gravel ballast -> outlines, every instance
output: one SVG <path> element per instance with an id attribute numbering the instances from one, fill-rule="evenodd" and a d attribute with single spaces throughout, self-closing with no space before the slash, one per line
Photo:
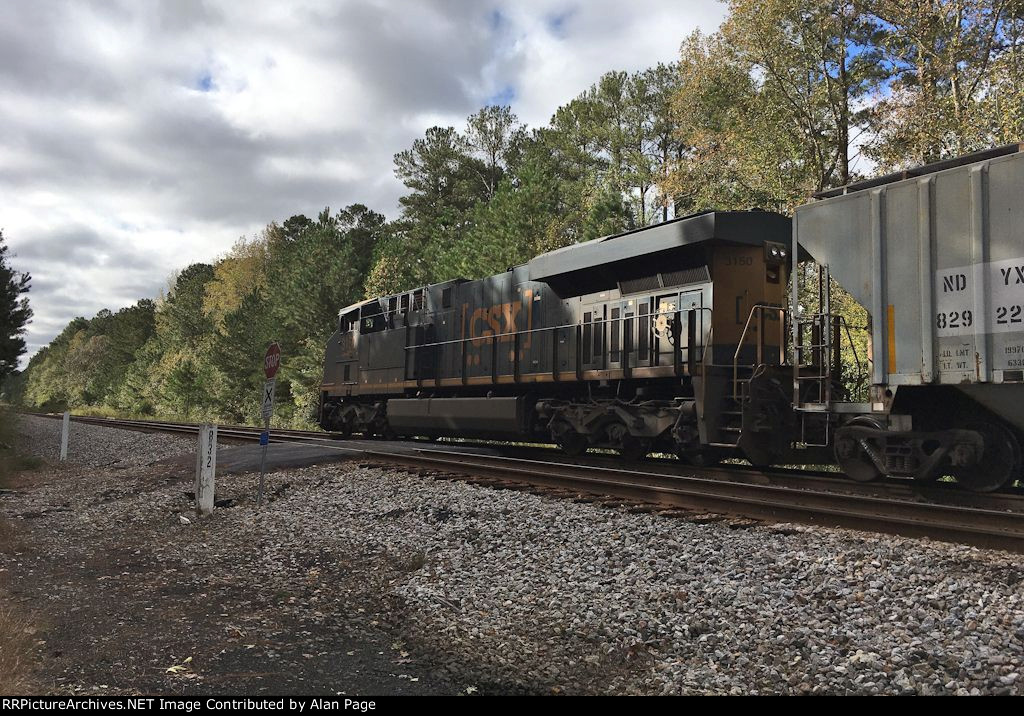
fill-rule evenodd
<path id="1" fill-rule="evenodd" d="M 140 467 L 154 464 L 167 458 L 196 450 L 197 437 L 154 433 L 145 433 L 76 422 L 73 418 L 69 426 L 68 463 L 88 467 Z M 54 462 L 59 459 L 62 427 L 62 420 L 32 416 L 19 416 L 20 428 L 25 437 L 22 447 L 26 452 Z"/>
<path id="2" fill-rule="evenodd" d="M 171 482 L 154 467 L 138 478 L 144 489 L 125 490 L 125 472 L 94 471 L 85 479 L 53 480 L 0 503 L 1 515 L 45 514 L 34 523 L 35 550 L 72 561 L 86 543 L 94 560 L 130 539 L 131 549 L 172 570 L 174 584 L 186 594 L 216 592 L 227 585 L 259 590 L 276 609 L 273 620 L 256 610 L 251 623 L 230 622 L 247 633 L 270 628 L 279 642 L 317 641 L 291 666 L 272 656 L 280 647 L 248 653 L 267 669 L 295 669 L 313 660 L 345 655 L 331 645 L 343 618 L 386 634 L 401 683 L 433 674 L 444 689 L 477 692 L 694 694 L 698 693 L 1024 693 L 1020 677 L 1024 647 L 1024 574 L 1019 555 L 835 529 L 766 524 L 737 530 L 725 522 L 701 523 L 415 475 L 387 468 L 342 463 L 271 475 L 275 499 L 260 513 L 252 507 L 253 476 L 222 479 L 217 492 L 237 505 L 199 523 L 192 521 L 185 476 Z M 98 465 L 131 458 L 143 466 L 182 446 L 182 439 L 82 426 Z M 192 645 L 198 677 L 188 685 L 211 684 L 221 661 L 232 656 L 200 641 Z M 37 440 L 51 439 L 47 421 L 26 421 L 25 430 Z M 123 584 L 143 609 L 146 587 Z M 67 491 L 80 495 L 77 507 L 67 508 Z M 19 568 L 7 558 L 8 575 Z"/>

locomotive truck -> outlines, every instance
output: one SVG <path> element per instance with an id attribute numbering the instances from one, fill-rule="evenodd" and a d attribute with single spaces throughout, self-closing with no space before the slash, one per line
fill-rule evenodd
<path id="1" fill-rule="evenodd" d="M 1020 477 L 1024 396 L 1024 153 L 1015 145 L 831 190 L 796 210 L 793 219 L 770 211 L 709 211 L 555 250 L 480 281 L 456 279 L 354 304 L 340 311 L 337 331 L 327 345 L 319 420 L 323 429 L 346 435 L 465 437 L 552 442 L 571 455 L 608 447 L 630 460 L 665 451 L 698 466 L 737 456 L 755 465 L 836 463 L 853 480 L 870 481 L 889 476 L 929 482 L 949 474 L 970 491 L 994 491 Z M 831 306 L 835 280 L 869 311 L 867 351 L 859 355 L 850 327 Z M 864 368 L 865 390 L 854 396 L 842 357 L 843 350 Z M 807 303 L 808 281 L 818 300 Z"/>

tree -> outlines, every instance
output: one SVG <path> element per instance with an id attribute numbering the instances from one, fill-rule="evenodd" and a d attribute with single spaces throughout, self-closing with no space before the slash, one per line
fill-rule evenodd
<path id="1" fill-rule="evenodd" d="M 1024 136 L 1024 53 L 1024 0 L 1014 0 L 1007 4 L 1006 15 L 1002 23 L 1000 51 L 992 62 L 987 97 L 986 114 L 982 124 L 995 128 L 995 144 L 1007 144 L 1021 141 Z"/>
<path id="2" fill-rule="evenodd" d="M 680 83 L 674 99 L 674 117 L 678 123 L 677 138 L 682 142 L 675 167 L 663 184 L 662 193 L 695 210 L 710 208 L 748 208 L 755 206 L 785 211 L 806 200 L 812 192 L 851 181 L 853 160 L 867 124 L 866 101 L 881 82 L 876 26 L 860 13 L 854 0 L 766 0 L 731 0 L 729 16 L 719 32 L 709 37 L 696 32 L 683 43 L 680 64 Z"/>
<path id="3" fill-rule="evenodd" d="M 236 420 L 256 420 L 259 412 L 259 392 L 264 378 L 261 368 L 263 356 L 267 346 L 274 338 L 273 326 L 268 318 L 269 308 L 261 290 L 257 288 L 245 296 L 237 307 L 225 316 L 213 341 L 211 356 L 213 365 L 223 377 L 219 402 L 220 413 Z"/>
<path id="4" fill-rule="evenodd" d="M 424 273 L 413 258 L 406 252 L 412 241 L 403 234 L 401 226 L 390 222 L 384 229 L 382 237 L 375 252 L 372 266 L 366 277 L 364 285 L 364 296 L 368 298 L 401 293 L 424 283 Z M 440 275 L 445 275 L 443 266 L 439 271 Z M 450 279 L 455 274 L 446 274 Z"/>
<path id="5" fill-rule="evenodd" d="M 132 361 L 136 353 L 155 333 L 155 317 L 156 305 L 152 299 L 141 299 L 134 305 L 121 309 L 113 315 L 109 326 L 105 332 L 110 342 L 110 348 L 119 365 L 125 366 Z"/>
<path id="6" fill-rule="evenodd" d="M 0 383 L 17 369 L 18 360 L 26 349 L 24 334 L 32 315 L 27 296 L 31 285 L 31 276 L 27 273 L 19 273 L 9 266 L 7 255 L 8 251 L 2 231 L 0 231 Z"/>
<path id="7" fill-rule="evenodd" d="M 526 129 L 507 106 L 488 106 L 468 118 L 465 142 L 471 154 L 482 163 L 470 165 L 476 172 L 484 191 L 483 200 L 488 201 L 494 197 L 501 180 L 515 165 L 526 137 Z"/>
<path id="8" fill-rule="evenodd" d="M 196 262 L 177 274 L 165 299 L 157 310 L 156 317 L 158 329 L 165 338 L 175 344 L 184 345 L 194 345 L 212 334 L 213 324 L 204 310 L 204 303 L 207 285 L 215 278 L 213 265 Z"/>
<path id="9" fill-rule="evenodd" d="M 404 218 L 435 224 L 447 230 L 455 229 L 472 206 L 487 195 L 487 187 L 477 179 L 488 174 L 488 168 L 483 162 L 470 156 L 467 141 L 452 127 L 434 127 L 427 130 L 425 137 L 414 141 L 412 148 L 395 155 L 395 174 L 411 192 L 399 198 Z"/>
<path id="10" fill-rule="evenodd" d="M 52 342 L 34 355 L 26 368 L 25 402 L 29 405 L 39 407 L 67 407 L 71 404 L 75 377 L 67 373 L 67 357 L 75 337 L 88 329 L 88 321 L 81 317 L 75 317 Z"/>
<path id="11" fill-rule="evenodd" d="M 534 154 L 526 161 L 516 183 L 506 179 L 501 184 L 492 200 L 486 204 L 481 204 L 474 213 L 473 226 L 461 240 L 447 252 L 439 266 L 439 273 L 447 278 L 479 278 L 501 272 L 530 258 L 543 250 L 550 227 L 559 219 L 562 188 L 550 169 Z"/>
<path id="12" fill-rule="evenodd" d="M 722 29 L 723 36 L 755 74 L 763 77 L 760 89 L 772 103 L 774 111 L 782 114 L 798 134 L 801 150 L 798 157 L 813 183 L 810 188 L 816 191 L 851 180 L 851 159 L 858 130 L 867 118 L 860 107 L 881 80 L 876 26 L 862 13 L 857 0 L 731 0 L 729 17 Z"/>
<path id="13" fill-rule="evenodd" d="M 273 225 L 264 230 L 261 235 L 250 240 L 243 237 L 236 242 L 229 253 L 216 263 L 213 270 L 213 279 L 205 286 L 202 309 L 215 326 L 221 326 L 226 316 L 238 308 L 245 296 L 266 287 L 268 266 L 270 259 L 270 244 L 273 240 L 272 235 L 282 233 L 280 228 Z"/>
<path id="14" fill-rule="evenodd" d="M 675 200 L 671 193 L 665 191 L 665 181 L 670 175 L 675 162 L 682 156 L 685 146 L 679 135 L 679 121 L 674 108 L 674 98 L 681 84 L 680 71 L 678 63 L 668 65 L 660 63 L 653 68 L 647 70 L 642 73 L 643 83 L 649 94 L 648 102 L 651 110 L 650 125 L 647 131 L 648 139 L 648 153 L 655 167 L 653 179 L 658 189 L 656 201 L 661 210 L 661 221 L 667 221 L 670 217 L 670 213 L 676 216 L 681 215 L 676 211 Z"/>
<path id="15" fill-rule="evenodd" d="M 271 277 L 267 290 L 268 311 L 248 317 L 253 321 L 259 316 L 270 322 L 258 335 L 279 341 L 285 357 L 279 376 L 282 391 L 290 391 L 295 398 L 291 406 L 282 405 L 279 417 L 287 419 L 294 408 L 304 415 L 310 403 L 318 400 L 323 365 L 322 360 L 323 344 L 337 328 L 338 310 L 360 300 L 375 251 L 386 232 L 384 216 L 356 203 L 333 215 L 327 208 L 293 240 L 290 251 L 274 259 L 269 269 Z M 261 357 L 266 342 L 257 347 Z M 315 372 L 308 367 L 316 363 Z"/>
<path id="16" fill-rule="evenodd" d="M 890 93 L 871 108 L 874 135 L 869 145 L 870 154 L 884 171 L 918 165 L 982 149 L 1002 140 L 1020 141 L 1020 134 L 1008 135 L 1001 129 L 1020 130 L 1021 79 L 1019 60 L 1021 13 L 1019 0 L 871 0 L 865 4 L 880 29 L 879 43 L 890 84 Z"/>
<path id="17" fill-rule="evenodd" d="M 504 179 L 492 201 L 478 205 L 472 214 L 471 225 L 465 236 L 448 250 L 438 265 L 440 274 L 445 278 L 478 278 L 502 272 L 541 253 L 570 244 L 619 232 L 630 224 L 630 212 L 615 190 L 601 190 L 572 178 L 543 138 L 535 137 L 525 143 L 517 177 Z"/>
<path id="18" fill-rule="evenodd" d="M 696 32 L 683 43 L 680 64 L 680 85 L 673 99 L 673 113 L 678 123 L 677 135 L 682 148 L 661 188 L 662 195 L 671 196 L 677 215 L 714 208 L 726 210 L 758 207 L 784 210 L 797 204 L 806 196 L 812 181 L 801 160 L 799 141 L 786 117 L 775 110 L 773 100 L 762 92 L 751 73 L 751 68 L 721 34 L 709 36 Z"/>
<path id="19" fill-rule="evenodd" d="M 494 152 L 496 165 L 490 168 L 484 160 L 472 155 L 473 149 L 468 141 L 452 127 L 428 129 L 424 137 L 414 141 L 412 148 L 395 155 L 395 174 L 410 191 L 399 199 L 403 215 L 388 228 L 386 241 L 380 245 L 371 272 L 370 285 L 390 287 L 430 283 L 447 278 L 437 268 L 447 250 L 464 236 L 471 226 L 471 211 L 479 202 L 486 201 L 493 173 L 497 173 L 502 118 L 499 112 L 497 120 L 486 113 L 478 120 L 479 146 Z"/>
<path id="20" fill-rule="evenodd" d="M 109 405 L 117 410 L 134 415 L 158 415 L 157 407 L 160 401 L 159 397 L 162 390 L 162 376 L 158 369 L 163 350 L 159 339 L 154 335 L 137 350 L 132 361 L 129 365 L 120 384 L 109 399 Z"/>
<path id="21" fill-rule="evenodd" d="M 211 407 L 210 400 L 213 377 L 211 367 L 208 362 L 190 353 L 177 352 L 165 354 L 164 409 L 175 414 L 181 414 L 189 421 L 197 409 L 202 414 Z"/>

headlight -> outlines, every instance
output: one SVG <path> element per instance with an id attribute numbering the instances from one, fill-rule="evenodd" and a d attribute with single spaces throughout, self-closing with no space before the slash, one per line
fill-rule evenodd
<path id="1" fill-rule="evenodd" d="M 783 243 L 766 242 L 765 247 L 765 259 L 769 262 L 780 263 L 786 261 L 788 254 L 788 249 Z"/>

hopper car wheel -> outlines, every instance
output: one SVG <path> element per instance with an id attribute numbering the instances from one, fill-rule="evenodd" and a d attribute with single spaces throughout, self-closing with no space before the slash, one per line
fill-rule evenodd
<path id="1" fill-rule="evenodd" d="M 867 440 L 856 440 L 852 438 L 837 436 L 834 449 L 836 461 L 845 474 L 854 481 L 865 483 L 876 481 L 885 476 L 868 452 L 874 450 Z M 881 429 L 881 425 L 876 421 L 870 418 L 856 418 L 847 425 L 853 426 Z"/>
<path id="2" fill-rule="evenodd" d="M 570 430 L 560 435 L 556 441 L 563 453 L 570 457 L 578 457 L 582 455 L 587 451 L 588 445 L 588 441 L 586 437 L 575 431 Z"/>
<path id="3" fill-rule="evenodd" d="M 958 482 L 967 490 L 984 493 L 996 491 L 1015 479 L 1020 469 L 1020 447 L 1016 438 L 1012 432 L 999 423 L 988 421 L 982 423 L 968 424 L 967 429 L 978 431 L 984 438 L 984 451 L 980 460 L 973 466 L 956 468 L 953 473 Z"/>

